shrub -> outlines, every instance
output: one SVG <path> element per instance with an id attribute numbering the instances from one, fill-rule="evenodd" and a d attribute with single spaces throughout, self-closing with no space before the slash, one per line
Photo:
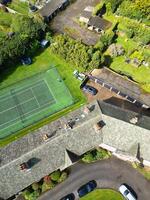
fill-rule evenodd
<path id="1" fill-rule="evenodd" d="M 109 158 L 111 154 L 106 150 L 101 148 L 98 148 L 96 152 L 96 159 L 99 160 Z"/>
<path id="2" fill-rule="evenodd" d="M 49 183 L 43 182 L 42 187 L 42 192 L 44 192 L 48 190 L 53 188 L 55 185 L 52 181 Z"/>
<path id="3" fill-rule="evenodd" d="M 39 189 L 39 183 L 36 182 L 32 184 L 32 188 L 34 191 Z"/>
<path id="4" fill-rule="evenodd" d="M 51 179 L 49 175 L 48 175 L 44 177 L 43 180 L 44 182 L 48 184 L 49 183 L 51 182 Z"/>
<path id="5" fill-rule="evenodd" d="M 66 174 L 68 173 L 64 171 L 64 173 L 63 171 L 58 181 L 58 183 L 60 183 L 67 179 L 68 174 Z"/>
<path id="6" fill-rule="evenodd" d="M 104 44 L 101 40 L 99 41 L 98 41 L 94 47 L 96 49 L 100 51 L 101 52 L 103 52 L 104 48 Z"/>
<path id="7" fill-rule="evenodd" d="M 79 41 L 71 39 L 69 36 L 65 35 L 58 35 L 53 39 L 53 43 L 51 45 L 51 51 L 55 54 L 57 54 L 65 59 L 66 59 L 67 62 L 69 62 L 75 66 L 75 68 L 79 68 L 84 71 L 88 69 L 89 65 L 90 60 L 91 62 L 92 54 L 92 46 L 90 52 L 88 47 L 89 46 L 87 46 L 83 44 Z"/>
<path id="8" fill-rule="evenodd" d="M 109 30 L 105 32 L 106 33 L 102 35 L 100 39 L 100 40 L 103 44 L 106 49 L 113 41 L 115 34 L 112 30 Z"/>
<path id="9" fill-rule="evenodd" d="M 95 159 L 92 153 L 90 152 L 89 152 L 85 154 L 84 155 L 82 159 L 82 161 L 86 162 L 84 163 L 89 163 L 94 161 Z"/>
<path id="10" fill-rule="evenodd" d="M 58 170 L 56 171 L 51 174 L 50 175 L 51 180 L 56 181 L 56 183 L 59 179 L 61 175 L 61 172 Z"/>

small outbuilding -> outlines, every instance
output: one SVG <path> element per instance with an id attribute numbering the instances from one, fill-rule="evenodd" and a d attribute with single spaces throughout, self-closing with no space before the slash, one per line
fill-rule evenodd
<path id="1" fill-rule="evenodd" d="M 46 22 L 48 22 L 56 16 L 59 11 L 61 11 L 66 8 L 66 7 L 69 3 L 71 1 L 67 0 L 51 0 L 50 2 L 46 4 L 43 8 L 39 10 L 40 15 L 43 17 Z"/>
<path id="2" fill-rule="evenodd" d="M 104 31 L 110 27 L 111 23 L 108 21 L 100 17 L 96 16 L 95 17 L 91 17 L 88 22 L 88 28 L 91 30 L 95 30 L 96 32 L 100 32 Z"/>

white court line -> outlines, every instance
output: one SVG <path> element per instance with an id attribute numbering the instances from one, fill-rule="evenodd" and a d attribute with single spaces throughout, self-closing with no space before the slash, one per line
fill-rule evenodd
<path id="1" fill-rule="evenodd" d="M 40 105 L 37 99 L 35 94 L 34 93 L 33 89 L 31 87 L 31 91 L 37 103 L 38 107 L 40 107 Z"/>
<path id="2" fill-rule="evenodd" d="M 44 81 L 47 86 L 49 90 L 52 95 L 52 96 L 54 99 L 57 104 L 57 101 L 54 94 L 53 93 L 47 82 L 47 81 L 44 80 Z"/>
<path id="3" fill-rule="evenodd" d="M 12 121 L 15 121 L 16 119 L 20 119 L 20 117 L 18 117 L 14 119 L 0 125 L 1 126 L 6 124 Z M 47 107 L 40 110 L 40 111 L 35 113 L 35 114 L 28 116 L 28 118 L 29 118 L 34 115 L 41 112 L 41 110 L 46 109 L 47 109 Z M 37 110 L 38 109 L 40 108 L 36 108 L 31 111 L 24 114 L 25 115 L 26 115 L 32 112 L 33 111 Z M 2 129 L 3 130 L 4 130 L 9 127 L 13 125 L 11 123 L 11 125 L 7 127 Z M 43 105 L 43 106 L 47 105 L 52 102 L 49 102 Z M 21 116 L 23 116 L 22 114 Z M 18 122 L 17 121 L 17 123 L 18 123 Z"/>
<path id="4" fill-rule="evenodd" d="M 48 102 L 41 106 L 42 107 L 49 104 L 52 104 L 50 103 L 54 101 L 54 103 L 57 103 L 56 99 L 54 95 L 46 81 L 44 79 L 41 81 L 39 81 L 45 83 L 50 91 L 52 95 L 53 99 L 51 102 L 49 102 Z M 28 112 L 23 115 L 21 115 L 18 117 L 14 119 L 0 125 L 1 126 L 2 126 L 12 121 L 14 121 L 21 118 L 20 117 L 20 116 L 24 116 L 32 112 L 33 111 L 34 111 L 40 108 L 40 107 L 33 109 L 32 111 Z M 36 84 L 36 85 L 32 87 L 28 87 L 26 90 L 32 89 L 33 88 L 40 84 L 41 86 L 40 82 L 39 84 Z M 44 108 L 42 109 L 38 112 L 37 112 L 34 114 L 32 114 L 34 115 L 41 112 L 41 110 L 45 109 L 44 110 L 47 108 Z M 3 130 L 11 126 L 13 125 L 11 125 L 7 127 L 2 129 Z M 29 118 L 33 115 L 31 115 L 29 116 L 27 117 Z M 24 93 L 22 92 L 24 91 L 20 92 L 20 93 Z M 30 100 L 33 99 L 32 97 Z M 24 101 L 22 104 L 25 103 Z M 34 98 L 35 100 L 35 95 Z"/>
<path id="5" fill-rule="evenodd" d="M 29 90 L 32 88 L 33 88 L 40 84 L 39 82 L 43 82 L 45 80 L 40 80 L 42 81 L 38 81 L 33 84 L 37 84 L 35 86 L 29 87 L 28 87 L 22 91 L 17 91 L 17 90 L 18 89 L 15 89 L 16 91 L 15 92 L 18 94 L 24 93 L 24 91 Z M 12 97 L 10 95 L 12 94 L 6 94 L 8 95 L 4 95 L 3 99 L 9 98 L 8 97 L 8 96 Z M 18 90 L 22 90 L 20 89 L 25 88 L 25 86 L 18 88 L 19 89 Z M 1 98 L 0 101 L 1 103 Z M 10 93 L 10 90 L 9 91 Z"/>
<path id="6" fill-rule="evenodd" d="M 34 97 L 33 97 L 29 99 L 28 100 L 23 102 L 23 103 L 18 104 L 15 106 L 5 110 L 1 111 L 0 114 L 5 112 L 14 108 L 17 108 L 19 104 L 20 105 L 21 105 L 31 100 L 32 99 L 34 99 Z"/>
<path id="7" fill-rule="evenodd" d="M 7 124 L 8 123 L 17 119 L 19 119 L 20 118 L 20 116 L 24 116 L 25 114 L 22 115 L 19 115 L 19 117 L 16 118 L 8 121 L 9 121 L 2 124 L 0 126 Z M 17 106 L 11 108 L 16 108 L 17 109 Z M 32 99 L 35 99 L 35 98 L 31 98 L 30 100 Z M 28 102 L 29 100 L 24 103 Z M 18 105 L 21 105 L 21 104 L 18 104 Z M 8 109 L 8 110 L 11 110 L 11 109 Z M 30 111 L 31 112 L 34 110 Z M 1 114 L 1 113 L 0 113 Z M 19 113 L 18 113 L 19 114 Z M 27 114 L 27 113 L 26 113 Z"/>
<path id="8" fill-rule="evenodd" d="M 35 98 L 35 96 L 32 91 L 34 91 L 31 89 L 35 87 L 40 84 L 36 84 L 35 86 L 26 88 L 25 90 L 18 92 L 16 90 L 16 95 L 19 94 L 24 93 L 24 91 L 28 90 L 32 92 L 33 96 L 33 98 L 31 98 L 26 101 L 20 102 L 22 103 L 16 104 L 18 105 L 22 104 L 30 100 L 31 99 Z M 10 107 L 9 109 L 1 111 L 0 113 L 4 112 L 11 109 L 16 107 L 15 105 L 14 107 Z M 3 101 L 7 96 L 10 96 L 9 99 L 13 99 L 11 95 L 10 97 L 11 94 L 7 95 L 4 99 L 3 97 Z M 40 81 L 42 82 L 45 80 Z M 45 82 L 44 81 L 44 83 L 45 83 Z M 8 99 L 8 98 L 7 97 L 7 99 Z M 37 100 L 37 99 L 36 98 L 36 100 Z M 0 100 L 0 102 L 1 102 L 1 101 Z M 39 103 L 38 104 L 39 106 Z"/>

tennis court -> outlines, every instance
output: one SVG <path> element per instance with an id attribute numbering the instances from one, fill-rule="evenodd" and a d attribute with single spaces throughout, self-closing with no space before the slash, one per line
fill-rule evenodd
<path id="1" fill-rule="evenodd" d="M 22 129 L 37 122 L 42 119 L 47 117 L 67 107 L 73 103 L 73 99 L 69 91 L 58 73 L 56 68 L 53 67 L 49 70 L 41 74 L 36 75 L 30 78 L 24 80 L 10 87 L 4 89 L 0 91 L 0 139 L 2 139 L 12 134 L 13 134 Z"/>

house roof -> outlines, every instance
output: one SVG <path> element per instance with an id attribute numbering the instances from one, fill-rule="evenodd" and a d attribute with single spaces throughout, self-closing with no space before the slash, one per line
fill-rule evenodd
<path id="1" fill-rule="evenodd" d="M 67 1 L 68 0 L 51 0 L 51 1 L 44 6 L 44 7 L 39 10 L 40 14 L 44 17 L 48 17 L 52 15 L 61 5 Z"/>
<path id="2" fill-rule="evenodd" d="M 106 30 L 108 27 L 109 29 L 109 27 L 111 23 L 108 21 L 98 16 L 94 16 L 96 17 L 91 17 L 89 20 L 88 25 L 90 26 L 94 26 L 92 27 L 98 28 L 102 30 Z"/>
<path id="3" fill-rule="evenodd" d="M 101 120 L 100 110 L 97 102 L 93 102 L 89 107 L 93 106 L 93 110 L 88 114 L 84 114 L 84 107 L 81 108 L 49 124 L 30 134 L 29 134 L 18 140 L 13 142 L 5 147 L 1 148 L 0 153 L 0 193 L 0 198 L 6 199 L 11 196 L 17 193 L 28 186 L 32 183 L 40 180 L 41 178 L 59 168 L 62 169 L 68 166 L 71 161 L 73 160 L 72 155 L 81 155 L 87 151 L 99 145 L 102 141 L 101 131 L 98 133 L 95 132 L 93 126 L 96 123 Z M 24 172 L 20 171 L 20 164 L 24 162 L 28 162 L 29 160 L 34 163 L 30 171 Z M 65 129 L 63 125 L 69 121 L 74 121 L 73 129 Z M 43 136 L 45 133 L 49 135 L 49 139 L 47 141 L 43 142 Z"/>
<path id="4" fill-rule="evenodd" d="M 131 111 L 125 110 L 113 105 L 100 101 L 99 102 L 102 114 L 102 118 L 106 124 L 107 125 L 103 127 L 102 131 L 103 139 L 103 143 L 110 146 L 116 148 L 118 152 L 119 151 L 135 157 L 138 149 L 138 144 L 140 145 L 140 149 L 141 157 L 146 160 L 150 161 L 150 147 L 149 143 L 150 139 L 150 117 L 144 116 L 142 116 L 138 123 L 136 125 L 131 123 L 130 124 L 130 119 L 134 117 L 138 114 Z"/>
<path id="5" fill-rule="evenodd" d="M 67 167 L 79 156 L 98 145 L 105 144 L 114 147 L 119 151 L 128 153 L 135 156 L 136 152 L 136 148 L 138 148 L 138 144 L 140 144 L 141 154 L 144 159 L 150 161 L 150 147 L 149 143 L 150 139 L 150 117 L 142 115 L 136 125 L 131 123 L 130 119 L 138 115 L 138 113 L 126 110 L 102 101 L 93 101 L 88 107 L 91 111 L 88 115 L 84 106 L 53 122 L 40 128 L 36 131 L 25 136 L 0 149 L 0 198 L 6 199 L 17 193 L 28 186 L 32 183 L 40 180 L 41 178 L 57 169 L 63 169 Z M 26 172 L 21 172 L 19 165 L 24 162 L 29 162 L 33 163 L 31 170 Z M 98 121 L 103 121 L 105 124 L 102 129 L 97 132 L 94 130 L 94 126 Z M 73 128 L 71 129 L 66 128 L 66 123 L 72 123 Z M 42 140 L 45 134 L 47 134 L 49 139 L 46 141 Z"/>
<path id="6" fill-rule="evenodd" d="M 84 10 L 83 11 L 80 15 L 80 17 L 81 17 L 85 18 L 89 20 L 92 14 L 91 12 Z"/>
<path id="7" fill-rule="evenodd" d="M 103 80 L 107 83 L 114 87 L 115 88 L 119 90 L 123 93 L 126 94 L 140 102 L 141 102 L 146 105 L 150 106 L 150 94 L 147 93 L 142 91 L 139 86 L 139 85 L 132 81 L 128 80 L 122 76 L 117 74 L 118 73 L 113 72 L 113 71 L 106 68 L 101 69 L 103 70 L 95 70 L 92 72 L 93 76 L 94 76 Z"/>

